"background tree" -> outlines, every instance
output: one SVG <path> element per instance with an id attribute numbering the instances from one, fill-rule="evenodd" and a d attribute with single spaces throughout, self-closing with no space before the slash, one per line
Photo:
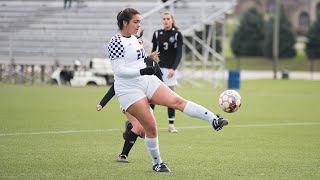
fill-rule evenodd
<path id="1" fill-rule="evenodd" d="M 263 56 L 262 45 L 264 38 L 264 22 L 262 14 L 255 8 L 251 8 L 244 14 L 242 18 L 241 17 L 240 25 L 234 34 L 232 39 L 231 46 L 233 52 L 235 56 L 239 57 L 240 56 Z"/>
<path id="2" fill-rule="evenodd" d="M 294 32 L 293 31 L 292 25 L 285 13 L 283 6 L 282 5 L 280 10 L 279 31 L 279 58 L 291 58 L 296 56 L 296 50 L 294 46 L 295 46 L 296 42 L 296 36 Z M 263 47 L 264 56 L 269 58 L 273 57 L 273 42 L 274 18 L 271 18 L 266 25 L 265 35 L 265 39 Z"/>
<path id="3" fill-rule="evenodd" d="M 307 39 L 305 50 L 305 52 L 308 58 L 311 62 L 310 70 L 313 72 L 314 66 L 314 60 L 320 60 L 320 13 L 319 13 L 316 20 L 309 29 L 306 35 Z"/>

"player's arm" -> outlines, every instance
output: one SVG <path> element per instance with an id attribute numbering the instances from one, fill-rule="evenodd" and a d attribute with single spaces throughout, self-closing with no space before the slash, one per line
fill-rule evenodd
<path id="1" fill-rule="evenodd" d="M 97 111 L 100 111 L 112 98 L 115 94 L 114 85 L 112 85 L 108 91 L 97 106 L 96 107 Z"/>
<path id="2" fill-rule="evenodd" d="M 157 44 L 157 39 L 156 35 L 157 31 L 153 34 L 152 43 L 153 46 L 152 47 L 152 52 L 156 51 L 157 50 L 158 42 Z"/>
<path id="3" fill-rule="evenodd" d="M 116 60 L 112 60 L 111 62 L 114 74 L 121 78 L 132 78 L 137 77 L 143 75 L 154 75 L 156 70 L 155 69 L 154 67 L 147 67 L 140 69 L 133 68 L 127 67 L 124 61 L 124 59 L 114 59 Z"/>
<path id="4" fill-rule="evenodd" d="M 148 66 L 152 66 L 156 68 L 156 72 L 155 75 L 162 81 L 163 81 L 162 77 L 163 75 L 159 66 L 157 62 L 153 59 L 149 57 L 148 56 L 145 60 L 146 65 Z"/>
<path id="5" fill-rule="evenodd" d="M 124 57 L 124 46 L 118 43 L 119 42 L 111 41 L 108 46 L 108 53 L 111 60 L 112 68 L 115 75 L 121 78 L 132 78 L 137 77 L 143 75 L 153 75 L 155 72 L 154 68 L 150 67 L 148 67 L 141 69 L 132 68 L 127 66 L 126 65 Z"/>
<path id="6" fill-rule="evenodd" d="M 162 81 L 163 81 L 163 77 L 162 79 L 163 74 L 158 63 L 155 61 L 154 60 L 154 65 L 156 68 L 156 74 L 155 75 Z"/>
<path id="7" fill-rule="evenodd" d="M 176 70 L 181 60 L 182 55 L 182 51 L 183 39 L 182 35 L 179 31 L 178 33 L 177 40 L 177 57 L 176 55 L 175 61 L 172 67 L 172 69 Z"/>

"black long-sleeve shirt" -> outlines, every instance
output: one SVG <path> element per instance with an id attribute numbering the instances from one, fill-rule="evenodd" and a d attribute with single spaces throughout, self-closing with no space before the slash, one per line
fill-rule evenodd
<path id="1" fill-rule="evenodd" d="M 102 99 L 99 104 L 100 105 L 103 107 L 110 101 L 115 94 L 114 85 L 112 85 L 108 91 Z M 156 68 L 156 73 L 155 75 L 162 81 L 163 81 L 162 77 L 162 73 L 159 66 L 157 62 L 150 58 L 146 58 L 145 61 L 146 65 L 149 66 L 155 66 Z"/>
<path id="2" fill-rule="evenodd" d="M 173 28 L 171 30 L 167 31 L 163 29 L 155 31 L 152 40 L 153 47 L 152 48 L 152 52 L 156 51 L 157 49 L 160 53 L 160 59 L 159 66 L 162 67 L 176 70 L 181 60 L 182 54 L 182 50 L 183 38 L 181 32 L 178 31 Z"/>

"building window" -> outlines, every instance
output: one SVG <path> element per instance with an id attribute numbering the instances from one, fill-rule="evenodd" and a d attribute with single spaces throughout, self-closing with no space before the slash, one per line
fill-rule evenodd
<path id="1" fill-rule="evenodd" d="M 308 29 L 309 25 L 310 25 L 310 21 L 309 14 L 305 12 L 302 12 L 299 17 L 299 27 L 304 30 Z"/>

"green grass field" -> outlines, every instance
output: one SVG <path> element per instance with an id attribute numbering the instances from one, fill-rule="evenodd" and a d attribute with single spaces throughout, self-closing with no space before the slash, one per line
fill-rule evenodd
<path id="1" fill-rule="evenodd" d="M 137 179 L 141 180 L 148 179 L 320 179 L 320 113 L 319 109 L 320 91 L 320 81 L 288 80 L 260 80 L 256 81 L 242 81 L 240 93 L 242 97 L 242 106 L 240 110 L 233 114 L 222 113 L 217 104 L 217 99 L 222 89 L 182 87 L 177 89 L 178 93 L 187 99 L 194 101 L 229 119 L 229 125 L 220 132 L 216 132 L 204 121 L 188 117 L 180 112 L 176 113 L 176 126 L 179 130 L 179 134 L 171 134 L 167 132 L 166 108 L 157 106 L 154 114 L 158 120 L 160 147 L 162 157 L 172 171 L 171 173 L 154 173 L 151 168 L 151 160 L 142 139 L 138 139 L 129 157 L 130 163 L 126 164 L 116 163 L 116 158 L 121 151 L 123 143 L 122 134 L 125 119 L 119 108 L 118 102 L 115 97 L 102 112 L 96 112 L 95 107 L 109 87 L 92 87 L 80 88 L 45 86 L 0 85 L 0 179 Z"/>

